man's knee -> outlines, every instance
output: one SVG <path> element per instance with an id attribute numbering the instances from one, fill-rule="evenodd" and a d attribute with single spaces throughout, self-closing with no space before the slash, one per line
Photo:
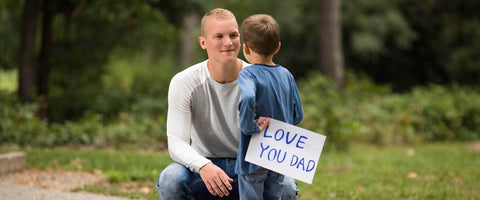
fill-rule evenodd
<path id="1" fill-rule="evenodd" d="M 157 183 L 157 188 L 159 192 L 159 193 L 166 192 L 177 192 L 178 190 L 182 190 L 182 186 L 186 185 L 186 183 L 189 179 L 189 175 L 190 171 L 182 165 L 174 162 L 165 168 L 160 174 Z"/>

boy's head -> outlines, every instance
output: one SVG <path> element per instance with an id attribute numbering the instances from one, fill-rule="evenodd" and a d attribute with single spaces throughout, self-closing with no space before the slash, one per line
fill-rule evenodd
<path id="1" fill-rule="evenodd" d="M 280 32 L 279 27 L 276 21 L 270 15 L 264 14 L 257 14 L 249 17 L 244 20 L 242 24 L 241 31 L 241 39 L 249 48 L 257 53 L 262 55 L 267 56 L 274 54 L 277 50 L 279 46 L 280 38 Z"/>

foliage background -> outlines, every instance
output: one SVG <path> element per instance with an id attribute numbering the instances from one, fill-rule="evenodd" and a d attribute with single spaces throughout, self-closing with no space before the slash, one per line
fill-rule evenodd
<path id="1" fill-rule="evenodd" d="M 473 0 L 396 0 L 388 1 L 372 0 L 342 1 L 342 32 L 345 66 L 348 72 L 344 91 L 336 91 L 332 82 L 318 73 L 318 38 L 322 31 L 317 28 L 317 0 L 216 1 L 188 0 L 175 1 L 161 0 L 136 1 L 132 0 L 55 0 L 55 15 L 53 21 L 51 69 L 49 101 L 51 105 L 47 122 L 35 118 L 38 106 L 35 102 L 22 104 L 16 96 L 17 86 L 13 83 L 17 74 L 21 14 L 25 1 L 0 0 L 0 143 L 39 146 L 78 145 L 93 145 L 99 147 L 116 147 L 133 146 L 145 148 L 164 148 L 165 136 L 166 97 L 170 78 L 177 72 L 188 66 L 180 63 L 193 64 L 206 58 L 206 54 L 196 45 L 193 49 L 193 56 L 186 61 L 181 56 L 181 42 L 196 43 L 199 32 L 198 26 L 189 30 L 187 39 L 180 36 L 186 31 L 184 21 L 189 16 L 198 16 L 215 7 L 223 7 L 234 11 L 239 22 L 251 14 L 267 13 L 276 18 L 281 28 L 282 49 L 274 60 L 293 72 L 298 81 L 306 116 L 300 126 L 329 135 L 328 148 L 347 150 L 351 141 L 363 141 L 380 145 L 393 144 L 409 144 L 434 141 L 479 139 L 480 111 L 479 87 L 480 73 L 480 2 Z"/>
<path id="2" fill-rule="evenodd" d="M 280 24 L 282 48 L 274 61 L 288 68 L 296 78 L 306 116 L 299 126 L 327 135 L 326 149 L 320 158 L 314 183 L 310 185 L 299 182 L 300 199 L 476 199 L 480 197 L 478 186 L 479 179 L 478 160 L 480 129 L 480 0 L 342 0 L 342 46 L 346 71 L 344 89 L 338 92 L 333 81 L 319 73 L 319 38 L 323 32 L 318 27 L 318 0 L 52 0 L 54 7 L 51 56 L 47 62 L 50 67 L 48 119 L 41 120 L 37 117 L 41 98 L 35 95 L 32 102 L 21 102 L 17 94 L 22 11 L 27 0 L 0 0 L 0 151 L 22 150 L 27 152 L 28 169 L 57 170 L 77 170 L 102 173 L 108 177 L 108 183 L 76 189 L 77 190 L 134 198 L 158 199 L 153 185 L 161 170 L 172 162 L 166 150 L 166 131 L 167 93 L 170 79 L 176 73 L 206 58 L 206 53 L 198 47 L 199 23 L 200 17 L 211 8 L 222 7 L 233 10 L 239 23 L 251 14 L 264 13 L 272 15 Z M 123 183 L 131 183 L 153 189 L 147 195 L 138 188 L 132 193 L 124 190 Z M 36 55 L 40 52 L 41 32 L 37 27 L 36 38 Z M 36 16 L 39 28 L 45 13 L 41 12 Z"/>

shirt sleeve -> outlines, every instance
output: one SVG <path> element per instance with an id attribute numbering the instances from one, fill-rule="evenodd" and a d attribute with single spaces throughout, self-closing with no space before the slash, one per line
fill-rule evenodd
<path id="1" fill-rule="evenodd" d="M 303 118 L 304 114 L 303 108 L 301 102 L 299 95 L 299 93 L 295 80 L 292 74 L 291 78 L 292 78 L 291 84 L 292 83 L 293 94 L 294 110 L 293 121 L 293 125 L 296 125 L 300 123 Z"/>
<path id="2" fill-rule="evenodd" d="M 256 89 L 254 77 L 246 70 L 244 68 L 239 74 L 237 81 L 241 92 L 241 96 L 238 104 L 239 116 L 239 121 L 242 134 L 251 135 L 256 134 L 260 132 L 260 130 L 255 120 L 256 113 L 255 111 L 256 103 L 255 98 L 256 100 Z"/>
<path id="3" fill-rule="evenodd" d="M 202 156 L 194 149 L 190 145 L 192 122 L 191 107 L 191 97 L 192 85 L 187 85 L 193 81 L 183 80 L 178 76 L 173 76 L 169 87 L 168 96 L 167 132 L 168 148 L 171 158 L 175 161 L 189 168 L 191 171 L 198 172 L 202 166 L 212 161 Z"/>

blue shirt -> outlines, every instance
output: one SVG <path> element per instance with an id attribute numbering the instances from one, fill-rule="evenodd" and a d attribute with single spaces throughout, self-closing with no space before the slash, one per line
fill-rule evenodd
<path id="1" fill-rule="evenodd" d="M 262 167 L 244 161 L 248 145 L 252 134 L 258 134 L 260 130 L 255 120 L 261 116 L 268 117 L 291 124 L 296 125 L 303 119 L 303 110 L 294 77 L 287 69 L 279 65 L 272 66 L 256 64 L 243 68 L 239 74 L 237 81 L 241 92 L 241 96 L 238 104 L 239 114 L 239 119 L 241 130 L 241 134 L 235 172 L 238 174 L 250 174 Z"/>

